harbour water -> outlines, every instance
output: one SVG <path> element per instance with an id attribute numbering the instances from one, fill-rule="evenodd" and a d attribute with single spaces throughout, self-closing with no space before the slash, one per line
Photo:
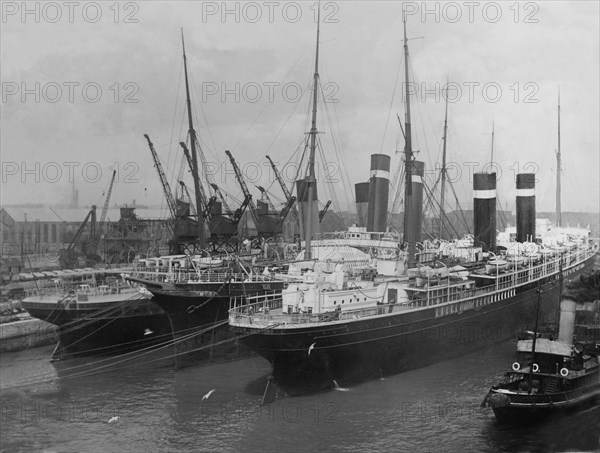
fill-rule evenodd
<path id="1" fill-rule="evenodd" d="M 128 366 L 129 360 L 108 370 L 89 363 L 97 359 L 50 363 L 51 346 L 0 355 L 1 451 L 79 452 L 84 451 L 121 452 L 262 451 L 293 452 L 306 451 L 497 452 L 600 451 L 600 407 L 595 408 L 532 427 L 506 430 L 498 428 L 491 411 L 479 406 L 490 385 L 497 382 L 514 356 L 514 342 L 507 342 L 467 356 L 355 386 L 302 397 L 286 398 L 260 406 L 266 376 L 271 368 L 266 361 L 259 357 L 217 365 L 176 370 L 172 366 L 151 364 Z M 15 386 L 25 380 L 32 384 Z"/>

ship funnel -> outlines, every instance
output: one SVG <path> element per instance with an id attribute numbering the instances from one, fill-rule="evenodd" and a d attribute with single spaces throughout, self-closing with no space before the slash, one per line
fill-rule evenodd
<path id="1" fill-rule="evenodd" d="M 388 202 L 389 190 L 390 163 L 391 159 L 390 156 L 382 154 L 371 154 L 371 169 L 370 173 L 368 206 L 367 223 L 367 231 L 378 232 L 384 232 L 387 228 Z"/>
<path id="2" fill-rule="evenodd" d="M 358 217 L 357 222 L 357 226 L 361 227 L 365 227 L 367 223 L 368 212 L 369 196 L 369 190 L 370 182 L 363 182 L 355 184 L 355 192 L 357 215 Z"/>
<path id="3" fill-rule="evenodd" d="M 575 326 L 576 306 L 576 301 L 562 298 L 560 306 L 561 306 L 559 330 L 559 341 L 572 345 Z"/>
<path id="4" fill-rule="evenodd" d="M 474 234 L 475 246 L 481 245 L 484 251 L 494 250 L 496 247 L 496 173 L 474 173 Z"/>
<path id="5" fill-rule="evenodd" d="M 517 191 L 516 202 L 516 241 L 521 243 L 526 242 L 535 242 L 536 211 L 535 204 L 535 174 L 529 173 L 524 173 L 516 175 L 516 187 Z"/>
<path id="6" fill-rule="evenodd" d="M 317 186 L 315 181 L 312 193 L 312 200 L 309 200 L 309 183 L 304 179 L 300 179 L 296 181 L 297 197 L 297 201 L 299 214 L 300 234 L 303 239 L 308 226 L 308 210 L 312 210 L 312 224 L 311 231 L 313 235 L 320 232 L 319 214 L 317 200 L 318 200 L 317 193 Z"/>
<path id="7" fill-rule="evenodd" d="M 425 168 L 424 162 L 420 161 L 413 161 L 411 176 L 411 194 L 405 202 L 405 216 L 408 215 L 408 222 L 404 222 L 407 226 L 407 231 L 404 235 L 406 242 L 411 243 L 421 242 L 422 221 L 423 199 L 423 180 Z"/>

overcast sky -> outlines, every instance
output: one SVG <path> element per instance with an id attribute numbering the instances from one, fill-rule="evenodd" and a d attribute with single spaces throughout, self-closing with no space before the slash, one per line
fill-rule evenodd
<path id="1" fill-rule="evenodd" d="M 229 149 L 245 170 L 251 190 L 257 196 L 253 183 L 269 186 L 273 181 L 264 154 L 281 164 L 295 159 L 309 128 L 310 85 L 313 72 L 316 34 L 315 3 L 309 2 L 110 2 L 36 3 L 2 2 L 1 35 L 2 110 L 1 115 L 2 203 L 68 203 L 72 176 L 79 190 L 81 204 L 101 204 L 114 167 L 120 169 L 111 200 L 118 203 L 164 204 L 164 197 L 143 133 L 150 134 L 174 189 L 180 173 L 182 153 L 177 144 L 187 136 L 180 28 L 184 29 L 192 89 L 194 116 L 204 152 L 217 183 L 238 198 L 240 193 L 223 150 Z M 599 212 L 599 79 L 599 2 L 497 2 L 407 3 L 409 44 L 412 90 L 419 92 L 412 98 L 414 147 L 430 172 L 440 165 L 444 107 L 442 90 L 448 78 L 454 88 L 449 106 L 448 159 L 457 194 L 463 203 L 471 199 L 470 172 L 480 170 L 490 159 L 492 123 L 495 128 L 494 159 L 497 163 L 499 198 L 503 207 L 514 209 L 514 174 L 528 169 L 538 173 L 537 210 L 554 210 L 557 133 L 557 96 L 560 85 L 564 211 Z M 367 180 L 370 153 L 389 153 L 395 171 L 404 144 L 396 115 L 404 119 L 403 82 L 402 2 L 367 1 L 322 2 L 320 77 L 327 103 L 319 105 L 318 125 L 326 165 L 320 165 L 320 200 L 351 201 L 351 184 Z M 286 175 L 291 179 L 295 168 L 288 166 Z M 282 196 L 276 184 L 272 193 Z M 184 168 L 183 178 L 192 186 Z"/>

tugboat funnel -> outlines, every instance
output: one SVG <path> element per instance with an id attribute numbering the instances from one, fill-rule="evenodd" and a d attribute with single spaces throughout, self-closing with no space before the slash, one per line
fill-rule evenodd
<path id="1" fill-rule="evenodd" d="M 572 300 L 568 299 L 562 299 L 561 304 L 561 308 L 559 330 L 559 341 L 560 341 L 569 345 L 573 345 L 573 338 L 575 325 L 576 307 L 576 302 Z"/>

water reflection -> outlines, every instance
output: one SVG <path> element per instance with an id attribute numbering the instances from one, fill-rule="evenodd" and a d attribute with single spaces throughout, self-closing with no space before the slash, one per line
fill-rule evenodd
<path id="1" fill-rule="evenodd" d="M 332 391 L 306 396 L 281 399 L 261 407 L 260 403 L 270 368 L 266 361 L 258 357 L 217 365 L 176 370 L 159 361 L 131 366 L 129 361 L 99 370 L 97 359 L 79 359 L 51 364 L 48 360 L 51 350 L 46 348 L 0 355 L 0 395 L 2 431 L 0 448 L 10 451 L 52 450 L 57 451 L 405 451 L 535 451 L 594 450 L 599 449 L 600 408 L 549 421 L 539 426 L 508 430 L 498 429 L 491 410 L 478 407 L 488 388 L 500 378 L 513 357 L 515 344 L 508 342 L 468 356 L 351 387 L 346 391 Z M 16 383 L 34 377 L 46 378 L 26 386 L 11 387 Z M 119 417 L 113 424 L 107 422 L 114 417 Z"/>
<path id="2" fill-rule="evenodd" d="M 557 416 L 541 423 L 530 426 L 507 428 L 499 428 L 492 417 L 487 421 L 483 430 L 483 434 L 489 442 L 489 446 L 493 451 L 514 452 L 530 451 L 535 452 L 584 451 L 600 451 L 600 406 L 597 405 L 591 408 Z"/>

